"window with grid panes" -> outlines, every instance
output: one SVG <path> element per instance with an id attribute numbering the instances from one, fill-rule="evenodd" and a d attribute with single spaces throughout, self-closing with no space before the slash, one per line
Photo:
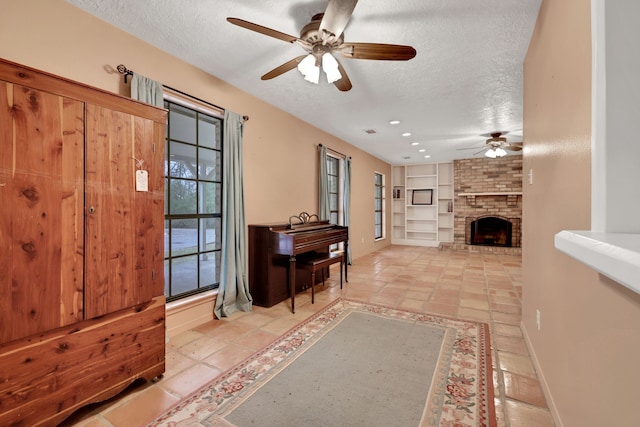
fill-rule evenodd
<path id="1" fill-rule="evenodd" d="M 169 301 L 217 288 L 220 280 L 222 228 L 222 119 L 184 106 L 170 101 L 165 100 L 165 107 L 168 111 L 165 172 L 165 295 Z"/>
<path id="2" fill-rule="evenodd" d="M 384 192 L 385 190 L 384 175 L 380 173 L 374 172 L 374 225 L 375 223 L 374 236 L 375 239 L 380 239 L 384 238 Z"/>
<path id="3" fill-rule="evenodd" d="M 339 205 L 340 198 L 339 185 L 340 181 L 339 170 L 339 159 L 331 156 L 327 156 L 327 166 L 328 182 L 329 198 L 330 214 L 329 219 L 332 224 L 339 224 Z"/>
<path id="4" fill-rule="evenodd" d="M 329 217 L 330 223 L 335 224 L 340 224 L 340 208 L 341 204 L 340 193 L 340 159 L 329 155 L 327 157 L 327 168 L 330 212 Z M 335 251 L 339 249 L 338 243 L 330 246 L 329 251 Z"/>

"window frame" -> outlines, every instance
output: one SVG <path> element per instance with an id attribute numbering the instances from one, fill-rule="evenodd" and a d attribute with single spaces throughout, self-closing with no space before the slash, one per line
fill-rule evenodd
<path id="1" fill-rule="evenodd" d="M 222 223 L 223 219 L 222 194 L 224 186 L 223 173 L 223 148 L 224 116 L 221 110 L 204 105 L 198 100 L 183 94 L 165 93 L 164 100 L 165 106 L 169 112 L 167 116 L 167 133 L 165 137 L 166 151 L 164 176 L 165 180 L 165 216 L 164 223 L 166 238 L 166 245 L 164 253 L 165 282 L 164 286 L 167 302 L 175 301 L 206 292 L 217 289 L 220 283 L 222 251 Z M 172 105 L 190 110 L 195 114 L 196 136 L 195 143 L 173 139 L 171 133 L 170 111 Z M 195 182 L 195 213 L 171 213 L 171 185 L 172 181 Z M 188 178 L 171 176 L 171 166 L 172 143 L 195 148 L 195 166 L 194 177 Z M 172 225 L 176 221 L 196 221 L 196 243 L 194 252 L 182 254 L 175 254 L 173 244 L 174 234 Z M 172 276 L 174 265 L 174 260 L 182 258 L 186 259 L 196 257 L 194 265 L 196 270 L 195 287 L 191 287 L 183 292 L 172 293 L 177 287 Z M 215 120 L 219 131 L 219 141 L 215 146 L 201 145 L 199 138 L 199 123 L 202 115 Z M 200 169 L 200 157 L 203 151 L 211 151 L 219 162 L 214 162 L 219 172 L 210 177 L 202 176 Z M 213 212 L 200 212 L 200 205 L 205 202 L 200 199 L 202 190 L 198 190 L 202 186 L 214 185 L 218 194 L 214 196 L 214 207 Z M 219 230 L 220 234 L 214 238 L 212 248 L 206 240 L 206 234 L 202 229 L 203 223 L 212 219 L 218 224 L 214 225 L 215 235 Z M 203 261 L 207 261 L 213 255 L 214 269 L 214 276 L 210 282 L 203 284 Z"/>
<path id="2" fill-rule="evenodd" d="M 344 183 L 344 163 L 345 159 L 344 156 L 340 156 L 327 152 L 327 177 L 329 197 L 329 220 L 331 224 L 333 214 L 337 215 L 336 225 L 344 225 L 344 193 L 343 189 Z M 331 169 L 329 165 L 330 162 L 336 162 L 336 175 L 335 175 L 337 183 L 337 192 L 331 192 L 330 175 Z M 344 249 L 344 242 L 339 242 L 341 243 L 331 245 L 328 250 L 331 252 L 339 251 Z M 336 203 L 337 207 L 336 211 L 331 209 L 331 199 L 333 193 L 337 199 Z"/>
<path id="3" fill-rule="evenodd" d="M 343 196 L 342 185 L 343 173 L 341 173 L 343 160 L 339 157 L 327 153 L 327 170 L 328 180 L 329 206 L 329 219 L 332 224 L 332 217 L 335 215 L 336 220 L 335 225 L 342 225 L 343 221 Z M 337 192 L 331 192 L 331 176 L 335 177 Z M 335 162 L 336 168 L 336 174 L 331 174 L 331 169 L 329 165 L 330 162 Z M 331 200 L 334 196 L 337 209 L 331 209 Z"/>
<path id="4" fill-rule="evenodd" d="M 386 188 L 385 175 L 380 172 L 374 171 L 374 241 L 382 240 L 386 238 L 386 224 L 385 205 L 386 197 L 385 192 Z M 380 235 L 377 234 L 378 220 L 378 216 L 380 219 Z M 381 208 L 377 209 L 376 203 L 378 200 Z M 378 184 L 378 177 L 380 177 L 380 181 Z"/>

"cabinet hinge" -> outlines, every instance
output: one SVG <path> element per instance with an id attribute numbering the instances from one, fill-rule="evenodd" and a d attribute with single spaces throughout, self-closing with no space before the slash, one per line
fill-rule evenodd
<path id="1" fill-rule="evenodd" d="M 152 279 L 153 280 L 155 280 L 155 269 L 152 269 L 152 275 L 151 273 Z"/>
<path id="2" fill-rule="evenodd" d="M 152 143 L 152 152 L 155 153 L 155 143 Z"/>

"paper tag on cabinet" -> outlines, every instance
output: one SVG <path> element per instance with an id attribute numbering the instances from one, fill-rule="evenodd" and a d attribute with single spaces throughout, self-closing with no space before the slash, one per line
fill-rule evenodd
<path id="1" fill-rule="evenodd" d="M 136 191 L 143 192 L 147 192 L 148 190 L 148 171 L 144 170 L 136 170 Z"/>

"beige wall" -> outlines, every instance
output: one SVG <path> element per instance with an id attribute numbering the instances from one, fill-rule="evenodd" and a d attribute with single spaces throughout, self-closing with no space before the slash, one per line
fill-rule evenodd
<path id="1" fill-rule="evenodd" d="M 125 86 L 121 75 L 109 73 L 105 68 L 123 64 L 137 72 L 180 90 L 241 114 L 251 116 L 244 130 L 244 158 L 246 213 L 247 223 L 286 221 L 290 216 L 305 211 L 314 214 L 317 210 L 317 147 L 319 143 L 352 157 L 352 187 L 351 246 L 354 259 L 389 244 L 391 239 L 374 242 L 373 195 L 373 172 L 378 171 L 385 174 L 390 184 L 390 165 L 245 93 L 91 16 L 62 0 L 3 1 L 0 17 L 0 57 L 123 95 L 128 95 L 129 87 Z M 386 199 L 391 200 L 389 188 Z"/>
<path id="2" fill-rule="evenodd" d="M 636 393 L 640 370 L 637 357 L 640 352 L 640 296 L 615 283 L 556 250 L 553 242 L 555 233 L 563 229 L 590 229 L 591 133 L 591 55 L 590 0 L 543 0 L 538 20 L 525 62 L 524 119 L 525 144 L 523 169 L 524 177 L 533 168 L 533 184 L 524 183 L 523 244 L 523 326 L 558 424 L 566 426 L 637 426 Z M 541 313 L 541 330 L 537 330 L 535 318 L 537 308 Z"/>

